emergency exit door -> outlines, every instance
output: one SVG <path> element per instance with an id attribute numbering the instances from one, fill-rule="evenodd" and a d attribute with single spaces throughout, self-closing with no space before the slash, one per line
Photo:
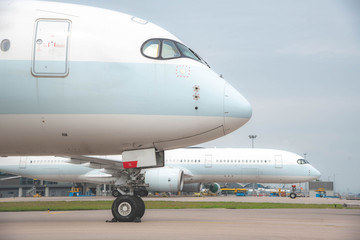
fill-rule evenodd
<path id="1" fill-rule="evenodd" d="M 278 168 L 282 168 L 283 166 L 283 164 L 282 155 L 275 155 L 275 167 Z"/>
<path id="2" fill-rule="evenodd" d="M 211 168 L 212 166 L 212 155 L 210 155 L 206 154 L 205 157 L 205 168 Z"/>
<path id="3" fill-rule="evenodd" d="M 34 43 L 33 52 L 32 70 L 32 74 L 36 76 L 41 76 L 62 77 L 68 75 L 68 60 L 69 40 L 71 24 L 70 20 L 61 20 L 41 19 L 36 22 Z"/>
<path id="4" fill-rule="evenodd" d="M 20 157 L 19 168 L 20 169 L 25 169 L 26 167 L 26 165 L 27 157 Z"/>

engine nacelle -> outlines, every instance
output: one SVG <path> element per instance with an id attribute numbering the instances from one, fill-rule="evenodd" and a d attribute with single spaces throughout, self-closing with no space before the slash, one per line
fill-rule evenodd
<path id="1" fill-rule="evenodd" d="M 161 168 L 149 169 L 147 169 L 145 173 L 145 184 L 149 184 L 148 191 L 167 192 L 175 192 L 182 191 L 183 187 L 183 174 L 184 176 L 183 170 L 175 168 L 165 167 Z"/>
<path id="2" fill-rule="evenodd" d="M 214 194 L 217 194 L 221 192 L 221 186 L 217 183 L 212 183 L 209 188 L 209 191 Z"/>
<path id="3" fill-rule="evenodd" d="M 182 192 L 200 192 L 202 185 L 201 183 L 192 183 L 190 184 L 184 184 L 183 187 Z"/>

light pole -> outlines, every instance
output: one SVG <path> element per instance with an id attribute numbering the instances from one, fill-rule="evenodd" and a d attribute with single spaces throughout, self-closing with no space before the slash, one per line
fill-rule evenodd
<path id="1" fill-rule="evenodd" d="M 248 137 L 251 139 L 252 143 L 252 148 L 254 148 L 254 141 L 257 136 L 258 135 L 249 135 Z M 253 196 L 257 195 L 255 192 L 255 183 L 253 183 L 253 191 L 252 192 Z"/>
<path id="2" fill-rule="evenodd" d="M 249 135 L 249 137 L 252 141 L 252 148 L 254 148 L 254 141 L 257 136 L 258 135 Z"/>
<path id="3" fill-rule="evenodd" d="M 309 192 L 308 191 L 309 187 L 307 186 L 309 186 L 309 182 L 306 182 L 305 185 L 305 193 L 308 197 L 309 196 Z M 307 153 L 303 153 L 304 157 L 305 161 L 306 159 Z"/>

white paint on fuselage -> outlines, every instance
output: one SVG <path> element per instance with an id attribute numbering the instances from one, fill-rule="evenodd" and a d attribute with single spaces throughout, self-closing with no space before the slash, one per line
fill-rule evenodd
<path id="1" fill-rule="evenodd" d="M 3 136 L 10 136 L 6 138 L 2 137 L 0 141 L 0 153 L 7 155 L 12 155 L 28 153 L 33 153 L 33 155 L 38 151 L 35 146 L 41 145 L 43 149 L 42 151 L 48 155 L 69 155 L 114 154 L 125 149 L 157 147 L 161 151 L 167 144 L 162 142 L 171 142 L 172 147 L 181 147 L 198 142 L 201 142 L 216 138 L 220 134 L 224 134 L 223 125 L 223 117 L 169 116 L 133 115 L 77 115 L 44 115 L 41 117 L 37 115 L 9 115 L 1 116 L 1 125 Z M 188 124 L 198 126 L 196 131 L 188 130 L 184 130 Z M 14 126 L 17 126 L 16 132 L 12 134 Z M 172 136 L 178 136 L 177 140 L 170 138 Z M 80 140 L 87 139 L 87 144 Z M 34 126 L 30 129 L 28 125 Z M 61 150 L 58 145 L 63 146 Z M 217 126 L 216 128 L 212 129 L 213 126 Z M 32 148 L 36 150 L 32 152 Z"/>
<path id="2" fill-rule="evenodd" d="M 0 156 L 58 155 L 101 155 L 120 154 L 124 151 L 151 148 L 164 150 L 198 144 L 223 136 L 237 129 L 251 118 L 251 108 L 246 99 L 205 64 L 185 56 L 171 59 L 152 59 L 141 55 L 141 47 L 144 42 L 153 38 L 162 38 L 181 42 L 168 31 L 148 22 L 144 24 L 133 20 L 132 16 L 118 12 L 86 6 L 55 2 L 11 1 L 0 4 L 0 20 L 1 38 L 10 40 L 10 50 L 0 52 Z M 50 22 L 63 21 L 70 24 L 65 57 L 61 64 L 67 65 L 66 74 L 58 75 L 44 71 L 36 75 L 36 61 L 43 62 L 44 68 L 57 63 L 55 54 L 40 60 L 35 58 L 37 51 L 44 51 L 37 47 L 42 39 L 36 39 L 39 19 Z M 184 78 L 177 75 L 177 67 L 191 70 L 191 75 Z M 48 27 L 48 37 L 58 35 Z M 195 88 L 200 98 L 194 98 Z"/>
<path id="3" fill-rule="evenodd" d="M 0 28 L 11 41 L 11 54 L 5 57 L 9 60 L 31 60 L 32 52 L 32 41 L 24 44 L 24 39 L 28 39 L 28 36 L 33 36 L 34 24 L 37 19 L 67 19 L 71 20 L 71 45 L 70 61 L 123 62 L 150 63 L 154 63 L 154 60 L 142 56 L 140 52 L 140 46 L 147 40 L 153 38 L 167 38 L 182 42 L 169 32 L 158 26 L 149 22 L 145 24 L 140 24 L 131 20 L 133 17 L 127 14 L 106 9 L 74 4 L 54 2 L 38 1 L 11 1 L 11 3 L 4 3 L 0 6 L 1 14 Z M 202 64 L 194 62 L 194 64 Z"/>

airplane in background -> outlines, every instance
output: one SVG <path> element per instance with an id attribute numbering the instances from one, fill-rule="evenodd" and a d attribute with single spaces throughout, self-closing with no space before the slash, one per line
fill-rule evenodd
<path id="1" fill-rule="evenodd" d="M 164 150 L 194 145 L 221 137 L 239 128 L 249 120 L 252 114 L 251 106 L 243 96 L 220 76 L 214 72 L 202 58 L 169 32 L 145 20 L 119 12 L 87 6 L 57 2 L 17 1 L 0 1 L 0 156 L 68 156 L 73 161 L 88 162 L 89 165 L 102 165 L 107 163 L 106 159 L 99 157 L 88 158 L 87 155 L 111 155 L 122 154 L 122 163 L 111 173 L 117 177 L 116 186 L 127 190 L 125 195 L 118 197 L 114 202 L 112 210 L 114 217 L 118 221 L 132 221 L 140 216 L 145 210 L 142 200 L 134 193 L 145 184 L 142 169 L 164 166 Z"/>
<path id="2" fill-rule="evenodd" d="M 217 194 L 221 191 L 219 183 L 239 182 L 244 183 L 296 183 L 312 181 L 320 177 L 320 172 L 299 155 L 290 152 L 272 149 L 212 148 L 187 148 L 165 151 L 165 167 L 148 169 L 143 170 L 147 189 L 140 189 L 137 195 L 146 196 L 149 191 L 182 192 L 199 192 L 202 184 L 210 184 L 210 191 Z M 115 170 L 117 166 L 121 166 L 121 155 L 107 156 L 108 166 L 77 162 L 69 158 L 45 156 L 21 157 L 9 157 L 0 161 L 0 171 L 32 178 L 61 182 L 81 182 L 116 185 L 118 177 Z M 119 188 L 113 191 L 113 196 L 117 197 L 126 193 L 125 189 Z"/>

